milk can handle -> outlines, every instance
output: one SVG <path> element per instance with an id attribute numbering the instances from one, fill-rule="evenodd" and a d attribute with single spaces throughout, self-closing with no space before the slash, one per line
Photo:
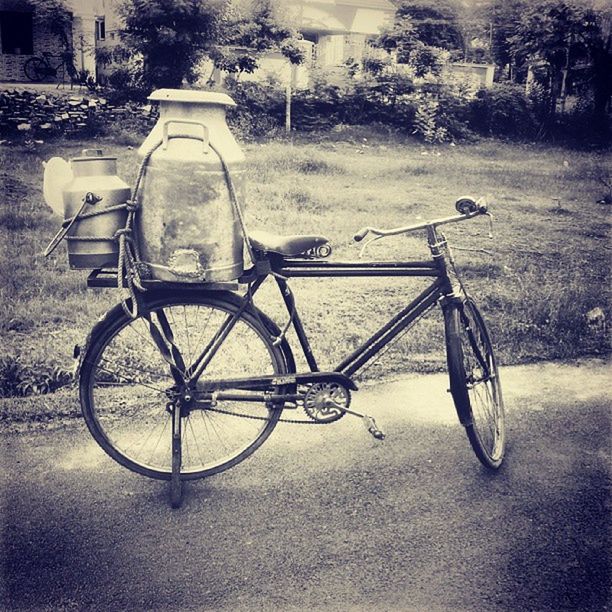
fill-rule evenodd
<path id="1" fill-rule="evenodd" d="M 209 131 L 208 127 L 204 124 L 200 122 L 195 120 L 181 119 L 167 119 L 163 124 L 163 144 L 162 146 L 164 150 L 167 149 L 169 139 L 168 128 L 171 123 L 178 123 L 196 125 L 203 127 L 203 153 L 207 154 L 209 151 Z"/>

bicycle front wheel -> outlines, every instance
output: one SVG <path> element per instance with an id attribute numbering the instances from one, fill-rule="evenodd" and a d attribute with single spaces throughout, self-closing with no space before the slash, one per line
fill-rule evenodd
<path id="1" fill-rule="evenodd" d="M 151 336 L 148 320 L 142 316 L 132 319 L 118 305 L 94 329 L 83 359 L 80 375 L 80 393 L 83 415 L 94 438 L 111 457 L 129 469 L 146 476 L 167 480 L 171 479 L 174 455 L 176 469 L 176 441 L 172 438 L 178 424 L 171 422 L 177 408 L 170 402 L 168 393 L 175 384 L 170 367 Z M 272 432 L 280 416 L 282 406 L 272 406 L 269 402 L 220 401 L 213 407 L 188 410 L 180 418 L 180 479 L 194 479 L 210 475 L 232 467 L 253 453 Z M 162 317 L 171 330 L 175 350 L 180 352 L 186 368 L 193 364 L 203 349 L 211 343 L 227 320 L 235 314 L 239 302 L 229 295 L 197 294 L 193 291 L 147 299 L 147 307 L 152 319 Z M 292 359 L 288 359 L 282 346 L 274 346 L 270 337 L 279 333 L 274 324 L 261 313 L 247 308 L 241 315 L 211 360 L 200 380 L 288 373 Z M 270 391 L 280 393 L 285 389 L 274 387 Z"/>
<path id="2" fill-rule="evenodd" d="M 446 309 L 445 316 L 447 356 L 451 393 L 461 422 L 465 428 L 470 443 L 477 457 L 487 468 L 496 469 L 501 465 L 505 450 L 505 415 L 499 375 L 489 335 L 484 322 L 474 302 L 469 297 L 463 304 L 450 306 Z"/>
<path id="3" fill-rule="evenodd" d="M 24 65 L 24 74 L 30 81 L 37 82 L 43 81 L 49 75 L 49 68 L 45 61 L 39 58 L 35 57 L 27 60 Z"/>

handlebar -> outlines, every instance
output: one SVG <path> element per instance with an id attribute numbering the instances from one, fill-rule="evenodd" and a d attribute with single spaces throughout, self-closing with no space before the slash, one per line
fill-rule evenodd
<path id="1" fill-rule="evenodd" d="M 402 234 L 437 226 L 461 221 L 482 215 L 486 215 L 490 216 L 487 205 L 479 202 L 468 196 L 465 196 L 458 199 L 455 205 L 460 214 L 433 220 L 418 224 L 385 230 L 380 228 L 368 227 L 361 228 L 353 237 L 356 242 L 362 241 L 368 233 L 372 233 L 378 238 L 389 236 Z"/>

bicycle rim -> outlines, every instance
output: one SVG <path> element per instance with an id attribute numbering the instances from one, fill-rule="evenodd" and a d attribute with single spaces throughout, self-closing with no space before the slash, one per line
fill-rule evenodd
<path id="1" fill-rule="evenodd" d="M 30 81 L 35 82 L 43 81 L 47 77 L 50 72 L 49 67 L 44 61 L 38 58 L 31 58 L 24 64 L 24 72 L 26 76 Z"/>
<path id="2" fill-rule="evenodd" d="M 97 331 L 86 354 L 81 372 L 81 400 L 84 416 L 91 433 L 109 455 L 129 469 L 153 478 L 170 479 L 172 472 L 172 411 L 166 391 L 174 384 L 169 365 L 164 359 L 149 334 L 148 324 L 142 317 L 132 320 L 120 309 L 113 312 Z M 217 405 L 223 412 L 195 409 L 181 419 L 181 479 L 198 478 L 220 472 L 240 462 L 257 449 L 270 434 L 278 421 L 281 410 L 261 402 L 226 402 Z M 287 365 L 282 351 L 271 343 L 270 334 L 250 311 L 245 311 L 211 361 L 200 380 L 287 373 Z M 181 352 L 188 368 L 192 363 L 236 307 L 232 302 L 206 297 L 189 296 L 159 300 L 150 304 L 153 319 L 162 308 L 174 334 L 174 342 Z M 244 418 L 256 415 L 259 419 Z"/>
<path id="3" fill-rule="evenodd" d="M 483 320 L 474 303 L 469 299 L 462 305 L 451 309 L 447 329 L 447 345 L 451 390 L 459 416 L 475 454 L 486 467 L 496 469 L 501 465 L 505 450 L 505 415 L 499 374 L 489 336 Z"/>

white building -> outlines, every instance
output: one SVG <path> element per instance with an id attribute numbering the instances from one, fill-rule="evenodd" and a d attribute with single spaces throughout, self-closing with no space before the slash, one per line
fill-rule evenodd
<path id="1" fill-rule="evenodd" d="M 381 26 L 392 20 L 395 8 L 389 0 L 282 0 L 286 5 L 286 15 L 302 34 L 308 57 L 305 66 L 298 70 L 304 80 L 311 66 L 329 67 L 338 66 L 350 58 L 359 61 L 367 49 L 366 37 L 378 34 Z M 58 39 L 52 35 L 36 16 L 35 12 L 26 0 L 0 0 L 0 80 L 11 81 L 24 81 L 23 65 L 31 56 L 39 56 L 44 52 L 58 54 L 63 50 Z M 115 45 L 119 21 L 116 9 L 117 0 L 65 0 L 71 10 L 72 24 L 70 35 L 72 39 L 76 69 L 86 70 L 94 77 L 98 78 L 95 56 L 96 49 Z M 263 60 L 260 74 L 273 73 L 281 77 L 290 73 L 288 62 L 279 54 L 271 53 Z"/>

